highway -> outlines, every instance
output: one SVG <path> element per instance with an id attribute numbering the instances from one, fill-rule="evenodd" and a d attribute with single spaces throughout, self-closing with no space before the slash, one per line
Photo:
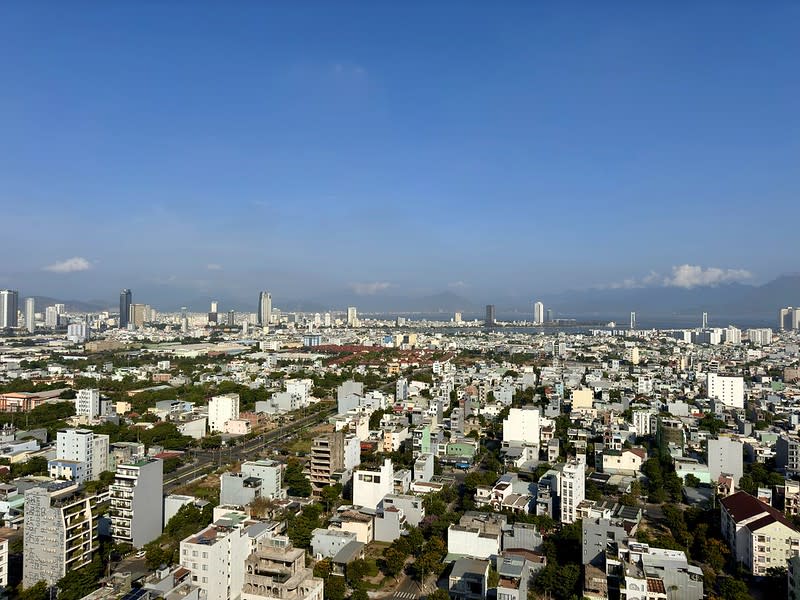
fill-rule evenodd
<path id="1" fill-rule="evenodd" d="M 330 408 L 298 419 L 288 424 L 267 432 L 245 442 L 219 450 L 201 451 L 193 452 L 194 461 L 170 473 L 165 473 L 164 488 L 165 493 L 169 493 L 174 489 L 201 478 L 222 466 L 247 458 L 257 453 L 268 445 L 283 441 L 292 436 L 300 430 L 320 423 L 337 412 L 336 405 Z"/>

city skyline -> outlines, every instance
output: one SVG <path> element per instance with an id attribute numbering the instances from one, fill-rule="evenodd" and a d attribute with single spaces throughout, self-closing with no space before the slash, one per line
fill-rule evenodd
<path id="1" fill-rule="evenodd" d="M 285 298 L 325 297 L 347 291 L 358 297 L 453 293 L 488 300 L 499 286 L 509 295 L 533 298 L 574 289 L 656 287 L 689 288 L 733 282 L 763 283 L 797 268 L 784 240 L 792 235 L 790 219 L 771 219 L 771 234 L 750 245 L 740 243 L 754 234 L 742 214 L 756 206 L 763 216 L 788 213 L 800 182 L 794 165 L 800 121 L 794 106 L 800 45 L 794 27 L 800 7 L 776 2 L 768 10 L 743 3 L 692 6 L 677 14 L 665 8 L 636 6 L 553 8 L 517 3 L 501 13 L 463 5 L 458 22 L 444 5 L 430 7 L 422 21 L 403 7 L 315 6 L 315 11 L 252 5 L 234 13 L 201 2 L 191 14 L 167 4 L 155 14 L 119 4 L 76 13 L 56 5 L 2 7 L 0 47 L 19 59 L 7 65 L 0 117 L 7 153 L 0 169 L 0 200 L 10 223 L 38 223 L 38 243 L 31 246 L 25 227 L 7 229 L 7 245 L 27 248 L 0 266 L 0 286 L 52 297 L 107 298 L 110 290 L 131 287 L 165 305 L 226 292 L 233 297 L 247 298 L 260 283 Z M 91 235 L 75 236 L 92 222 Z M 294 36 L 299 26 L 311 35 Z M 387 244 L 389 230 L 399 237 Z"/>

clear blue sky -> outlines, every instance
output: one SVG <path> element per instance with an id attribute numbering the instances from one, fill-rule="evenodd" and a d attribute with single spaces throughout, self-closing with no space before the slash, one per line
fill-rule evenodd
<path id="1" fill-rule="evenodd" d="M 3 240 L 0 286 L 19 288 L 22 293 L 84 298 L 112 298 L 125 285 L 156 304 L 208 296 L 251 297 L 262 287 L 284 297 L 321 299 L 351 288 L 361 293 L 422 294 L 451 290 L 476 299 L 498 293 L 528 295 L 599 285 L 664 285 L 679 264 L 702 267 L 694 282 L 746 279 L 757 283 L 797 268 L 797 203 L 800 184 L 800 5 L 796 2 L 541 3 L 401 2 L 209 3 L 177 2 L 9 2 L 0 6 L 0 198 Z"/>

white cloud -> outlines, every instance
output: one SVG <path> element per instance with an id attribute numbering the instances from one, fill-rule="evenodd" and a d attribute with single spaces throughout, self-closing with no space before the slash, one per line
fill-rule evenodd
<path id="1" fill-rule="evenodd" d="M 671 275 L 663 275 L 651 270 L 644 278 L 628 278 L 620 282 L 613 283 L 602 287 L 614 289 L 631 289 L 649 287 L 677 287 L 688 289 L 696 287 L 713 286 L 741 281 L 752 278 L 752 274 L 748 271 L 743 269 L 726 269 L 715 267 L 706 268 L 696 265 L 685 264 L 671 267 Z"/>
<path id="2" fill-rule="evenodd" d="M 723 269 L 714 267 L 704 268 L 700 266 L 684 264 L 679 266 L 672 267 L 672 273 L 670 277 L 665 278 L 664 285 L 674 287 L 681 287 L 687 289 L 700 286 L 714 286 L 722 284 L 745 280 L 751 278 L 752 274 L 748 271 L 743 269 Z"/>
<path id="3" fill-rule="evenodd" d="M 392 286 L 392 284 L 387 282 L 368 282 L 366 283 L 354 283 L 350 285 L 351 289 L 358 295 L 373 295 L 379 292 L 384 291 Z"/>
<path id="4" fill-rule="evenodd" d="M 212 271 L 217 270 L 222 270 L 223 267 L 219 264 L 214 263 L 210 263 L 207 265 L 207 269 Z"/>
<path id="5" fill-rule="evenodd" d="M 458 281 L 452 282 L 448 284 L 448 287 L 455 289 L 462 289 L 468 286 L 467 285 L 464 281 Z"/>
<path id="6" fill-rule="evenodd" d="M 73 257 L 44 267 L 45 270 L 57 273 L 69 273 L 89 270 L 91 266 L 90 262 L 86 259 L 81 257 Z"/>

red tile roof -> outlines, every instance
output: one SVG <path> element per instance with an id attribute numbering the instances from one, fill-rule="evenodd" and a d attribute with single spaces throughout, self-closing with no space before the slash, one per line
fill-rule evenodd
<path id="1" fill-rule="evenodd" d="M 743 491 L 739 491 L 721 500 L 721 503 L 736 523 L 764 514 L 765 516 L 749 524 L 748 528 L 753 531 L 777 521 L 793 530 L 798 531 L 786 518 L 780 511 L 762 502 L 753 496 Z"/>

